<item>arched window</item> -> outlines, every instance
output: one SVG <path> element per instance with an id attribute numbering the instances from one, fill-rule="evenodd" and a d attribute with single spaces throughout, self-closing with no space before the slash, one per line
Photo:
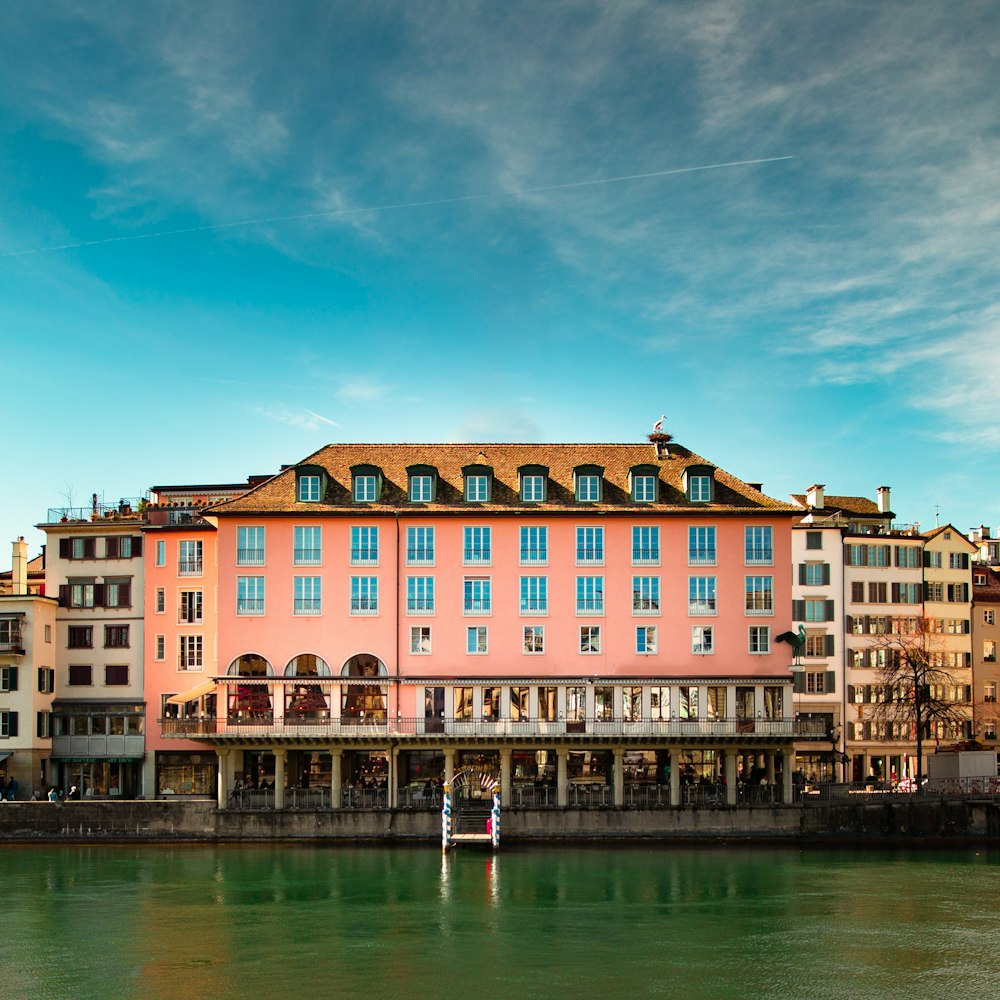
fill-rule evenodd
<path id="1" fill-rule="evenodd" d="M 249 683 L 250 681 L 274 676 L 273 668 L 266 659 L 258 654 L 242 654 L 230 664 L 227 672 L 228 676 L 245 678 L 248 682 L 229 686 L 228 690 L 229 694 L 228 715 L 231 722 L 269 723 L 273 720 L 270 687 L 264 683 Z"/>
<path id="2" fill-rule="evenodd" d="M 308 681 L 315 681 L 322 677 L 328 678 L 333 676 L 329 666 L 320 656 L 306 652 L 295 657 L 287 664 L 284 672 L 286 677 L 295 677 L 297 682 L 293 684 L 286 683 L 284 687 L 285 701 L 285 717 L 287 722 L 299 724 L 329 720 L 330 700 L 330 686 Z"/>
<path id="3" fill-rule="evenodd" d="M 370 654 L 355 654 L 343 666 L 341 672 L 342 677 L 355 683 L 344 683 L 341 687 L 341 714 L 343 722 L 361 724 L 385 721 L 387 714 L 387 704 L 388 688 L 385 682 L 389 672 L 379 658 Z M 368 678 L 372 679 L 373 683 L 357 682 Z M 384 683 L 377 683 L 381 679 Z"/>

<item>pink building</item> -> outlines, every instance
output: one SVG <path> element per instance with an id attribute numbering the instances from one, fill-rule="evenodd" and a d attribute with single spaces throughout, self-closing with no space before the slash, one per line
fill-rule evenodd
<path id="1" fill-rule="evenodd" d="M 789 647 L 774 643 L 791 621 L 791 526 L 802 510 L 769 497 L 659 434 L 642 444 L 331 445 L 241 495 L 204 512 L 217 531 L 199 530 L 198 539 L 217 538 L 217 652 L 206 657 L 210 628 L 203 638 L 204 664 L 218 662 L 217 674 L 178 692 L 177 702 L 197 711 L 163 719 L 164 746 L 213 749 L 220 761 L 219 805 L 252 786 L 275 804 L 416 805 L 462 769 L 497 777 L 508 805 L 675 804 L 712 796 L 734 803 L 751 780 L 790 802 L 794 729 Z M 147 576 L 153 608 L 160 585 L 151 566 Z"/>

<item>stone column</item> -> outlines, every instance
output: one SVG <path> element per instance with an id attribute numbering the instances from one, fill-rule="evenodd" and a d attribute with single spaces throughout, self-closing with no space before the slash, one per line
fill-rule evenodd
<path id="1" fill-rule="evenodd" d="M 283 748 L 273 750 L 275 761 L 274 794 L 275 792 L 274 806 L 276 810 L 284 809 L 285 800 L 285 770 L 287 751 Z"/>
<path id="2" fill-rule="evenodd" d="M 398 790 L 399 784 L 398 780 L 399 770 L 399 749 L 396 747 L 391 747 L 389 755 L 389 775 L 387 797 L 387 804 L 388 808 L 396 808 L 398 804 Z"/>
<path id="3" fill-rule="evenodd" d="M 790 804 L 793 800 L 793 781 L 794 751 L 788 748 L 783 755 L 782 783 L 783 791 L 783 803 Z"/>
<path id="4" fill-rule="evenodd" d="M 227 808 L 228 800 L 229 770 L 228 766 L 230 754 L 229 749 L 216 749 L 218 761 L 217 790 L 217 808 L 223 810 Z"/>
<path id="5" fill-rule="evenodd" d="M 624 749 L 613 749 L 613 804 L 618 807 L 624 807 Z"/>
<path id="6" fill-rule="evenodd" d="M 445 748 L 443 752 L 444 756 L 444 780 L 449 786 L 453 783 L 456 751 L 452 748 Z"/>
<path id="7" fill-rule="evenodd" d="M 682 752 L 679 748 L 675 751 L 672 747 L 671 752 L 670 787 L 670 806 L 677 807 L 681 805 L 680 763 L 682 756 Z"/>
<path id="8" fill-rule="evenodd" d="M 765 756 L 765 765 L 767 781 L 769 785 L 773 786 L 775 779 L 775 751 L 770 751 Z"/>
<path id="9" fill-rule="evenodd" d="M 338 809 L 342 806 L 342 768 L 343 750 L 331 748 L 330 752 L 331 756 L 331 808 Z"/>
<path id="10" fill-rule="evenodd" d="M 557 806 L 565 808 L 568 804 L 568 749 L 558 747 L 557 752 Z"/>
<path id="11" fill-rule="evenodd" d="M 726 750 L 724 754 L 726 781 L 726 804 L 734 807 L 737 803 L 737 771 L 738 755 L 736 751 Z"/>
<path id="12" fill-rule="evenodd" d="M 501 802 L 502 808 L 507 809 L 511 803 L 512 763 L 512 750 L 509 748 L 500 748 L 500 760 L 501 774 L 500 778 L 501 794 Z"/>

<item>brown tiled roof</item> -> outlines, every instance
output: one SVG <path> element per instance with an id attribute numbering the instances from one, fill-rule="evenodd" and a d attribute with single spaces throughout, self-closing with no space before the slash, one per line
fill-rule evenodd
<path id="1" fill-rule="evenodd" d="M 820 514 L 832 514 L 838 511 L 864 516 L 889 517 L 888 513 L 881 513 L 874 501 L 864 497 L 825 495 L 823 508 L 809 508 L 805 494 L 792 494 L 791 498 L 800 506 Z"/>
<path id="2" fill-rule="evenodd" d="M 764 494 L 674 442 L 666 458 L 658 458 L 652 443 L 542 444 L 470 443 L 466 444 L 331 444 L 302 460 L 298 466 L 320 466 L 327 471 L 330 481 L 322 503 L 302 503 L 295 500 L 296 467 L 291 467 L 240 497 L 209 509 L 212 514 L 336 512 L 357 509 L 360 505 L 351 501 L 352 466 L 371 465 L 381 470 L 384 482 L 380 502 L 362 505 L 373 512 L 402 509 L 436 511 L 455 509 L 511 510 L 580 510 L 582 505 L 574 499 L 574 468 L 593 464 L 604 468 L 603 502 L 586 504 L 587 510 L 610 511 L 636 507 L 629 494 L 629 471 L 636 466 L 657 467 L 660 482 L 658 503 L 641 506 L 660 510 L 769 511 L 795 513 L 795 507 Z M 428 504 L 410 503 L 407 498 L 407 467 L 415 465 L 433 466 L 438 472 L 437 501 Z M 491 502 L 472 505 L 463 500 L 463 467 L 476 464 L 492 467 L 494 476 Z M 715 468 L 715 500 L 711 503 L 690 503 L 684 495 L 683 470 L 700 465 Z M 523 504 L 519 496 L 518 468 L 533 465 L 549 467 L 547 501 Z"/>
<path id="3" fill-rule="evenodd" d="M 973 590 L 972 597 L 973 603 L 1000 603 L 1000 575 L 991 567 L 973 564 Z M 976 575 L 986 572 L 987 580 L 986 584 L 975 584 Z"/>
<path id="4" fill-rule="evenodd" d="M 950 531 L 958 538 L 964 540 L 973 551 L 978 551 L 978 546 L 974 543 L 963 533 L 959 531 L 951 524 L 949 523 L 935 528 L 926 532 L 921 533 L 924 538 L 928 540 L 935 538 L 946 531 Z"/>

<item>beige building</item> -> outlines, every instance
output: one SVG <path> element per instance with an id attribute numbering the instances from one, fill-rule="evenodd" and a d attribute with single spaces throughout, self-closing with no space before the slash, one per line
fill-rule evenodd
<path id="1" fill-rule="evenodd" d="M 974 723 L 975 737 L 989 747 L 997 747 L 1000 722 L 1000 708 L 997 697 L 1000 686 L 1000 665 L 997 660 L 1000 647 L 1000 572 L 985 563 L 974 563 L 972 569 L 972 622 L 971 629 Z"/>
<path id="2" fill-rule="evenodd" d="M 13 542 L 12 568 L 0 597 L 0 774 L 6 783 L 15 778 L 19 788 L 15 796 L 21 800 L 46 785 L 51 776 L 49 761 L 51 747 L 50 730 L 52 693 L 54 684 L 56 600 L 29 591 L 29 566 L 24 538 Z"/>

